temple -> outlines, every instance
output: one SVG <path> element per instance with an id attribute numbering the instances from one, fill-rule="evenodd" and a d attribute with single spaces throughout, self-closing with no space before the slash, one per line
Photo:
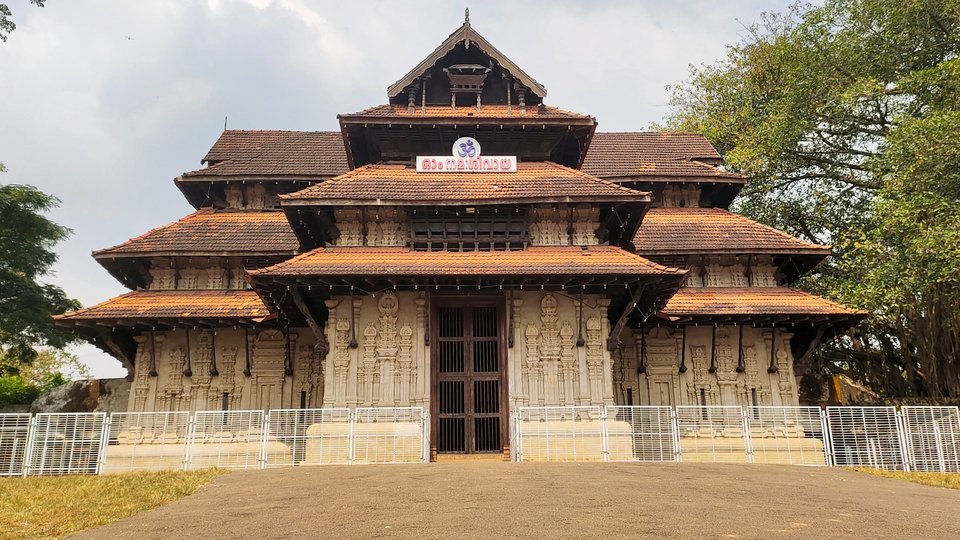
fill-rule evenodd
<path id="1" fill-rule="evenodd" d="M 180 175 L 174 181 L 196 212 L 92 255 L 131 292 L 55 319 L 117 358 L 130 373 L 130 412 L 422 406 L 430 412 L 432 453 L 509 453 L 508 415 L 519 407 L 573 405 L 797 405 L 796 368 L 817 345 L 866 315 L 790 286 L 831 253 L 830 246 L 809 243 L 726 210 L 749 178 L 724 170 L 722 157 L 702 136 L 686 133 L 598 132 L 596 118 L 545 105 L 546 89 L 475 31 L 468 20 L 428 56 L 387 89 L 387 103 L 338 117 L 340 132 L 224 131 L 202 160 L 203 168 Z"/>

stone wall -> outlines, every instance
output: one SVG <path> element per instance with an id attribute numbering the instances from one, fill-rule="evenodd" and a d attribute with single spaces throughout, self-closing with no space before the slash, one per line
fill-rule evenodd
<path id="1" fill-rule="evenodd" d="M 773 332 L 768 328 L 743 327 L 742 364 L 738 354 L 740 326 L 717 326 L 715 337 L 713 369 L 711 369 L 711 345 L 714 330 L 710 326 L 686 327 L 685 371 L 681 372 L 681 353 L 683 346 L 683 330 L 660 327 L 647 328 L 645 338 L 641 338 L 641 329 L 625 330 L 621 337 L 624 348 L 614 353 L 613 372 L 616 403 L 630 405 L 628 397 L 632 396 L 634 405 L 798 405 L 797 387 L 790 344 L 791 333 L 777 328 L 775 350 L 772 364 L 776 370 L 770 370 Z M 641 343 L 645 345 L 646 373 L 638 373 Z"/>
<path id="2" fill-rule="evenodd" d="M 210 410 L 243 409 L 299 408 L 302 402 L 308 407 L 315 407 L 322 403 L 322 375 L 313 337 L 307 329 L 297 328 L 286 332 L 278 329 L 252 330 L 223 328 L 214 330 L 178 330 L 152 333 L 148 332 L 136 337 L 138 348 L 128 410 L 133 412 Z"/>

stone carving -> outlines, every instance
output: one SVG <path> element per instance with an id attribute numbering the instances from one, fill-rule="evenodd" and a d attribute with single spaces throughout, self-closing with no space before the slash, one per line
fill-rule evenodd
<path id="1" fill-rule="evenodd" d="M 212 343 L 212 334 L 208 331 L 202 331 L 197 335 L 196 344 L 196 353 L 192 358 L 192 364 L 191 388 L 190 393 L 193 409 L 201 410 L 205 408 L 209 398 L 209 391 L 212 380 L 210 373 L 213 352 Z"/>
<path id="2" fill-rule="evenodd" d="M 234 290 L 239 290 L 248 289 L 249 286 L 246 280 L 246 271 L 242 265 L 238 265 L 233 267 L 230 273 L 229 287 L 227 288 Z"/>
<path id="3" fill-rule="evenodd" d="M 404 325 L 400 330 L 398 365 L 399 369 L 398 375 L 395 379 L 395 403 L 400 406 L 409 406 L 411 402 L 411 388 L 413 387 L 412 368 L 412 358 L 411 354 L 413 330 L 409 325 Z"/>
<path id="4" fill-rule="evenodd" d="M 349 347 L 350 333 L 350 323 L 348 319 L 338 318 L 335 324 L 335 337 L 333 362 L 334 372 L 334 391 L 331 396 L 333 400 L 334 405 L 338 407 L 343 407 L 347 405 L 347 385 L 350 360 L 350 351 Z"/>
<path id="5" fill-rule="evenodd" d="M 579 386 L 579 370 L 577 364 L 577 359 L 575 350 L 574 333 L 573 327 L 569 321 L 564 321 L 560 329 L 561 355 L 561 362 L 562 368 L 560 373 L 562 390 L 560 400 L 562 405 L 576 405 L 579 401 L 580 397 Z"/>
<path id="6" fill-rule="evenodd" d="M 218 266 L 214 266 L 207 271 L 206 287 L 209 289 L 225 289 L 227 284 L 226 273 L 225 268 Z"/>
<path id="7" fill-rule="evenodd" d="M 396 207 L 381 207 L 367 209 L 367 222 L 373 225 L 368 226 L 367 246 L 402 246 L 407 244 L 406 225 L 406 214 Z"/>
<path id="8" fill-rule="evenodd" d="M 209 396 L 210 409 L 219 409 L 222 407 L 223 395 L 227 396 L 227 403 L 230 409 L 241 409 L 242 386 L 237 385 L 236 380 L 236 364 L 239 351 L 237 347 L 231 346 L 221 347 L 218 362 L 217 392 Z M 250 336 L 251 341 L 254 336 Z"/>
<path id="9" fill-rule="evenodd" d="M 579 205 L 574 208 L 573 241 L 573 245 L 594 245 L 599 243 L 595 232 L 599 226 L 599 207 L 590 205 Z"/>
<path id="10" fill-rule="evenodd" d="M 150 334 L 142 334 L 134 337 L 135 342 L 138 344 L 137 350 L 138 354 L 135 364 L 135 371 L 131 394 L 133 401 L 133 406 L 130 412 L 146 412 L 146 404 L 150 389 L 150 381 L 149 374 L 152 361 L 151 351 Z M 159 350 L 155 342 L 152 346 Z"/>
<path id="11" fill-rule="evenodd" d="M 252 364 L 252 388 L 254 392 L 255 402 L 251 404 L 255 408 L 266 410 L 272 408 L 280 408 L 282 400 L 282 386 L 284 381 L 287 352 L 287 341 L 283 331 L 270 329 L 259 332 L 254 342 Z M 295 339 L 291 334 L 290 340 Z"/>
<path id="12" fill-rule="evenodd" d="M 740 264 L 735 264 L 730 267 L 730 285 L 733 287 L 747 287 L 748 285 L 744 265 Z"/>
<path id="13" fill-rule="evenodd" d="M 224 194 L 227 205 L 230 208 L 239 209 L 244 207 L 244 195 L 242 185 L 235 183 L 230 183 L 224 190 Z"/>
<path id="14" fill-rule="evenodd" d="M 317 402 L 314 399 L 318 388 L 322 388 L 322 382 L 320 360 L 314 347 L 306 345 L 299 345 L 297 349 L 295 360 L 293 386 L 296 396 L 305 395 L 305 405 L 308 407 Z M 300 407 L 300 399 L 295 396 L 294 405 Z M 321 383 L 318 387 L 318 381 Z"/>
<path id="15" fill-rule="evenodd" d="M 535 374 L 538 370 L 539 359 L 538 355 L 539 343 L 539 330 L 536 325 L 532 323 L 528 323 L 524 333 L 526 354 L 522 366 L 522 373 L 523 395 L 524 404 L 528 405 L 539 401 L 540 397 L 537 391 L 537 386 L 533 379 Z"/>
<path id="16" fill-rule="evenodd" d="M 537 382 L 542 388 L 541 399 L 545 405 L 559 405 L 559 399 L 557 394 L 558 386 L 558 372 L 561 348 L 557 312 L 557 299 L 551 294 L 545 294 L 541 300 L 539 361 L 537 375 Z"/>
<path id="17" fill-rule="evenodd" d="M 357 208 L 337 208 L 334 212 L 336 222 L 340 235 L 336 241 L 336 245 L 341 246 L 363 246 L 362 219 L 362 210 Z"/>
<path id="18" fill-rule="evenodd" d="M 374 391 L 374 377 L 377 372 L 377 328 L 373 323 L 369 323 L 363 331 L 362 355 L 358 372 L 358 385 L 360 392 L 360 403 L 364 406 L 373 406 L 377 405 L 377 401 Z"/>
<path id="19" fill-rule="evenodd" d="M 532 245 L 556 246 L 569 244 L 569 236 L 567 230 L 567 218 L 565 214 L 566 210 L 561 211 L 560 209 L 547 206 L 539 206 L 530 210 L 530 240 Z"/>
<path id="20" fill-rule="evenodd" d="M 153 267 L 150 272 L 151 276 L 151 283 L 150 288 L 154 290 L 172 290 L 176 288 L 176 270 L 172 268 L 157 267 Z"/>
<path id="21" fill-rule="evenodd" d="M 672 184 L 668 184 L 663 188 L 660 199 L 660 207 L 680 207 L 682 198 L 680 188 L 679 186 Z"/>
<path id="22" fill-rule="evenodd" d="M 603 345 L 602 324 L 600 317 L 591 317 L 586 320 L 586 361 L 590 391 L 591 403 L 595 405 L 603 405 L 604 387 L 604 378 L 603 367 L 605 349 Z"/>
<path id="23" fill-rule="evenodd" d="M 706 287 L 725 287 L 730 286 L 730 271 L 729 267 L 714 263 L 706 265 Z"/>
<path id="24" fill-rule="evenodd" d="M 187 268 L 180 271 L 180 278 L 177 284 L 177 289 L 186 290 L 193 290 L 198 288 L 198 270 L 195 268 Z"/>
<path id="25" fill-rule="evenodd" d="M 755 264 L 752 268 L 752 285 L 756 287 L 774 287 L 778 285 L 775 277 L 776 267 L 772 264 L 761 264 Z"/>
<path id="26" fill-rule="evenodd" d="M 689 184 L 681 187 L 681 191 L 682 205 L 685 207 L 692 208 L 699 207 L 700 205 L 701 188 L 695 184 Z"/>
<path id="27" fill-rule="evenodd" d="M 387 404 L 396 404 L 395 399 L 399 397 L 398 381 L 395 381 L 395 372 L 398 349 L 397 342 L 397 316 L 399 308 L 397 297 L 391 290 L 382 295 L 378 301 L 379 321 L 379 328 L 377 332 L 377 356 L 378 362 L 373 375 L 374 379 L 373 392 L 375 401 Z M 381 389 L 381 379 L 384 383 Z"/>
<path id="28" fill-rule="evenodd" d="M 169 371 L 166 375 L 167 379 L 162 389 L 158 389 L 154 410 L 157 411 L 176 411 L 181 410 L 181 399 L 183 396 L 183 371 L 186 359 L 186 352 L 184 347 L 178 347 L 169 354 Z"/>
<path id="29" fill-rule="evenodd" d="M 714 405 L 719 403 L 719 398 L 714 378 L 709 373 L 709 360 L 706 346 L 690 346 L 693 377 L 692 383 L 688 381 L 688 402 L 692 404 L 707 405 Z"/>

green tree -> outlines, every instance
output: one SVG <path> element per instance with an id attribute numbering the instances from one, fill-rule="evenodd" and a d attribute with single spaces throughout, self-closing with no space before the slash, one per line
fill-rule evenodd
<path id="1" fill-rule="evenodd" d="M 62 348 L 76 338 L 70 334 L 55 327 L 49 315 L 79 308 L 79 302 L 69 298 L 61 288 L 37 280 L 47 273 L 58 258 L 53 250 L 54 245 L 68 236 L 71 231 L 45 217 L 42 213 L 58 205 L 59 201 L 29 185 L 0 185 L 0 275 L 0 355 L 28 364 L 37 356 L 36 348 L 43 346 Z M 9 373 L 13 368 L 3 368 Z"/>
<path id="2" fill-rule="evenodd" d="M 12 14 L 9 8 L 6 4 L 0 3 L 0 41 L 5 42 L 12 31 L 15 30 L 16 26 L 11 19 Z M 30 0 L 31 3 L 39 7 L 44 7 L 45 0 Z"/>
<path id="3" fill-rule="evenodd" d="M 674 89 L 669 127 L 701 132 L 719 148 L 730 167 L 754 177 L 735 205 L 742 213 L 810 240 L 832 243 L 837 256 L 800 284 L 811 290 L 872 311 L 875 315 L 859 329 L 821 349 L 812 360 L 823 370 L 843 369 L 885 395 L 960 397 L 960 134 L 960 0 L 827 0 L 822 7 L 798 5 L 785 14 L 766 14 L 719 63 L 692 69 L 691 80 Z"/>

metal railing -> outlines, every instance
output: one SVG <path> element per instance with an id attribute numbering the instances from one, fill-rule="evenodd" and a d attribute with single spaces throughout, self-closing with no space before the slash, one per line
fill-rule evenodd
<path id="1" fill-rule="evenodd" d="M 520 407 L 509 417 L 511 453 L 516 461 L 732 462 L 807 465 L 859 466 L 895 470 L 960 472 L 960 410 L 956 407 L 829 407 L 825 410 L 816 407 L 660 406 L 570 406 L 562 407 Z M 118 413 L 0 414 L 0 476 L 114 473 L 123 471 L 219 467 L 241 469 L 331 464 L 392 463 L 426 462 L 430 456 L 430 419 L 422 407 L 380 408 L 281 409 L 268 411 L 214 411 L 147 413 Z"/>
<path id="2" fill-rule="evenodd" d="M 9 414 L 0 414 L 0 476 L 18 476 L 22 474 L 31 424 L 31 415 L 27 413 L 13 413 Z"/>
<path id="3" fill-rule="evenodd" d="M 904 406 L 901 410 L 908 460 L 912 470 L 927 472 L 960 472 L 960 408 L 944 406 Z"/>

